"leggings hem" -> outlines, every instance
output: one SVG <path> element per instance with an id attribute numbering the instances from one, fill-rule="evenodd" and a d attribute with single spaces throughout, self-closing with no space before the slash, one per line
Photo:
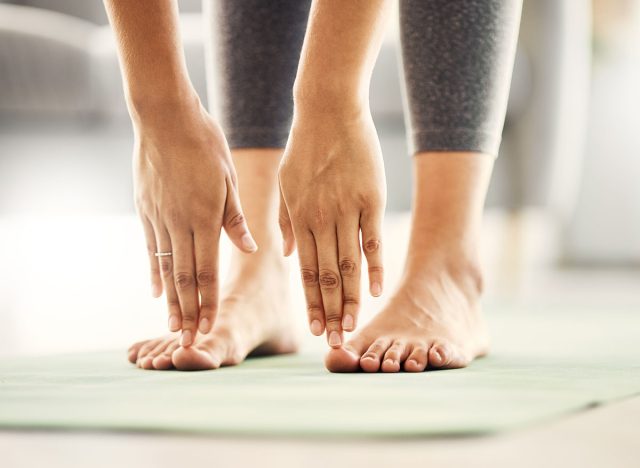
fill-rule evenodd
<path id="1" fill-rule="evenodd" d="M 461 128 L 451 129 L 447 128 L 445 129 L 433 129 L 429 130 L 413 131 L 411 140 L 412 146 L 411 154 L 415 155 L 416 153 L 432 151 L 447 151 L 476 152 L 490 155 L 497 157 L 501 140 L 501 135 L 467 128 Z"/>
<path id="2" fill-rule="evenodd" d="M 248 127 L 239 129 L 227 130 L 225 133 L 229 147 L 232 149 L 243 148 L 285 148 L 289 133 L 290 128 L 282 129 L 278 129 L 259 127 Z"/>

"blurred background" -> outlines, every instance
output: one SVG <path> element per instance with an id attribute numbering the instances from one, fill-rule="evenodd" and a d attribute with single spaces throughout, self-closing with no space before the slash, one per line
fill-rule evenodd
<path id="1" fill-rule="evenodd" d="M 131 173 L 132 132 L 125 106 L 114 41 L 101 0 L 20 0 L 0 2 L 0 355 L 122 347 L 165 330 L 164 304 L 150 299 L 146 259 L 141 230 L 134 215 Z M 570 303 L 604 310 L 617 304 L 638 311 L 640 304 L 640 0 L 525 0 L 519 44 L 502 147 L 489 197 L 484 242 L 489 304 L 507 304 L 516 312 L 521 304 Z M 389 191 L 387 235 L 398 247 L 386 253 L 391 271 L 401 270 L 410 205 L 411 175 L 404 127 L 401 78 L 398 67 L 398 21 L 393 18 L 372 79 L 371 104 L 385 154 Z M 183 37 L 190 76 L 204 103 L 215 98 L 206 92 L 205 33 L 200 1 L 180 1 Z M 381 304 L 370 299 L 371 311 Z"/>

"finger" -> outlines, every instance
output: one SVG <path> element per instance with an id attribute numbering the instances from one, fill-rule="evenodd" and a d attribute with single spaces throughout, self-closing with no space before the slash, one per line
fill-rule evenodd
<path id="1" fill-rule="evenodd" d="M 369 286 L 371 295 L 378 296 L 382 295 L 383 285 L 383 271 L 382 248 L 381 236 L 382 228 L 382 213 L 379 209 L 374 212 L 364 212 L 361 217 L 362 248 L 366 257 L 368 266 Z"/>
<path id="2" fill-rule="evenodd" d="M 158 257 L 158 261 L 164 290 L 165 292 L 169 314 L 168 323 L 169 330 L 174 332 L 180 330 L 182 325 L 181 312 L 179 301 L 175 285 L 173 273 L 174 273 L 173 262 L 172 246 L 169 234 L 164 227 L 155 226 L 154 230 L 156 234 L 158 251 L 172 254 L 170 255 Z"/>
<path id="3" fill-rule="evenodd" d="M 279 220 L 279 224 L 283 238 L 283 252 L 284 256 L 289 256 L 294 252 L 296 245 L 295 238 L 288 210 L 281 189 L 280 191 Z"/>
<path id="4" fill-rule="evenodd" d="M 219 230 L 203 230 L 194 234 L 195 257 L 196 271 L 196 281 L 200 296 L 200 307 L 198 329 L 201 333 L 208 333 L 211 329 L 214 322 L 218 304 L 218 259 L 219 237 Z"/>
<path id="5" fill-rule="evenodd" d="M 251 253 L 257 251 L 258 247 L 249 230 L 241 208 L 239 197 L 236 189 L 229 180 L 227 183 L 227 196 L 224 215 L 223 226 L 232 243 L 242 251 L 247 253 Z"/>
<path id="6" fill-rule="evenodd" d="M 325 316 L 326 329 L 328 342 L 331 347 L 337 347 L 341 346 L 343 341 L 341 319 L 342 321 L 342 308 L 343 304 L 342 295 L 342 283 L 338 266 L 338 255 L 337 234 L 335 225 L 331 224 L 324 228 L 313 233 L 316 243 L 316 248 L 318 256 L 318 280 L 322 296 L 322 300 Z"/>
<path id="7" fill-rule="evenodd" d="M 325 328 L 324 312 L 321 293 L 318 280 L 318 271 L 316 247 L 314 239 L 310 231 L 305 228 L 297 228 L 294 224 L 294 230 L 298 246 L 299 263 L 303 288 L 307 306 L 307 310 L 310 329 L 313 335 L 318 336 L 322 335 Z"/>
<path id="8" fill-rule="evenodd" d="M 338 263 L 342 286 L 343 307 L 342 312 L 342 329 L 346 331 L 353 331 L 356 325 L 359 308 L 360 288 L 361 257 L 359 237 L 359 227 L 357 222 L 349 223 L 339 223 L 337 230 L 338 234 Z"/>
<path id="9" fill-rule="evenodd" d="M 158 259 L 155 254 L 158 253 L 155 233 L 152 224 L 145 216 L 141 216 L 145 237 L 150 267 L 150 271 L 152 296 L 157 298 L 161 295 L 163 290 L 159 264 Z"/>
<path id="10" fill-rule="evenodd" d="M 194 253 L 193 236 L 190 232 L 174 232 L 170 233 L 173 247 L 174 275 L 173 275 L 176 289 L 182 314 L 182 333 L 180 342 L 182 346 L 187 347 L 191 345 L 194 341 L 197 328 L 197 322 L 199 313 L 198 292 L 196 287 Z"/>

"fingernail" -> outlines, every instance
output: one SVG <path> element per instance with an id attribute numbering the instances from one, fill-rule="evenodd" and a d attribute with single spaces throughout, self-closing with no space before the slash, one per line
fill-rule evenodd
<path id="1" fill-rule="evenodd" d="M 160 285 L 156 284 L 157 283 L 152 283 L 151 287 L 152 291 L 152 296 L 154 297 L 158 297 L 161 293 L 161 289 Z"/>
<path id="2" fill-rule="evenodd" d="M 191 345 L 193 340 L 192 333 L 190 330 L 185 330 L 182 332 L 181 341 L 181 346 L 186 347 L 190 346 Z"/>
<path id="3" fill-rule="evenodd" d="M 330 333 L 328 344 L 333 347 L 335 346 L 339 346 L 343 343 L 342 342 L 339 332 L 334 331 Z"/>
<path id="4" fill-rule="evenodd" d="M 171 331 L 175 331 L 179 330 L 180 326 L 179 320 L 178 317 L 174 316 L 170 316 L 169 319 L 168 326 L 169 324 L 169 330 Z"/>
<path id="5" fill-rule="evenodd" d="M 249 251 L 252 252 L 256 251 L 258 247 L 251 235 L 247 233 L 242 236 L 241 241 L 244 248 Z"/>
<path id="6" fill-rule="evenodd" d="M 345 330 L 349 331 L 353 328 L 354 324 L 354 320 L 352 316 L 348 314 L 343 317 L 342 326 Z"/>
<path id="7" fill-rule="evenodd" d="M 202 318 L 204 319 L 200 320 L 199 327 L 199 331 L 204 334 L 208 332 L 210 328 L 210 321 L 206 318 Z"/>
<path id="8" fill-rule="evenodd" d="M 382 292 L 382 288 L 380 283 L 376 282 L 373 282 L 371 286 L 371 293 L 372 295 L 377 297 L 378 295 L 379 297 Z"/>
<path id="9" fill-rule="evenodd" d="M 320 321 L 316 319 L 311 322 L 310 329 L 312 333 L 312 334 L 317 336 L 322 334 L 323 329 L 322 325 Z"/>

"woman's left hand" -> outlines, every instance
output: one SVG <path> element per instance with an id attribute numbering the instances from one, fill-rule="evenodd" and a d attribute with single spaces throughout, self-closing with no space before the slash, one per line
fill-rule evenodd
<path id="1" fill-rule="evenodd" d="M 280 224 L 284 239 L 284 254 L 289 255 L 298 247 L 301 273 L 307 305 L 310 328 L 314 335 L 321 335 L 326 329 L 329 346 L 340 347 L 343 341 L 342 331 L 355 330 L 360 300 L 361 250 L 360 235 L 362 231 L 362 247 L 368 262 L 369 288 L 372 295 L 377 296 L 382 292 L 383 278 L 381 226 L 386 199 L 386 187 L 383 163 L 378 137 L 368 109 L 365 113 L 357 112 L 350 117 L 335 115 L 309 118 L 296 115 L 279 173 L 281 191 Z"/>

